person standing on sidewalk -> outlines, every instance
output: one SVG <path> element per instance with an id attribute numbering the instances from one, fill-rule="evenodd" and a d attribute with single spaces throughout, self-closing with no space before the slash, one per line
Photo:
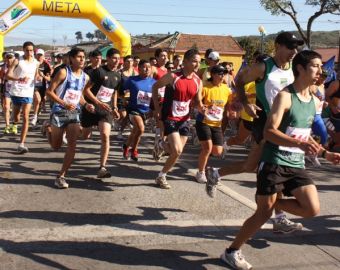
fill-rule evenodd
<path id="1" fill-rule="evenodd" d="M 249 116 L 254 117 L 252 129 L 252 134 L 254 141 L 250 151 L 246 160 L 228 164 L 221 168 L 217 169 L 211 167 L 207 169 L 206 173 L 207 179 L 206 190 L 209 196 L 214 197 L 216 193 L 218 184 L 220 177 L 232 174 L 237 174 L 247 172 L 255 172 L 262 152 L 262 148 L 264 144 L 263 135 L 264 126 L 275 96 L 285 87 L 294 81 L 294 75 L 291 66 L 291 62 L 297 52 L 297 48 L 305 43 L 289 32 L 282 32 L 275 38 L 275 55 L 243 69 L 238 76 L 236 80 L 236 88 L 238 99 L 242 102 L 245 109 Z M 273 232 L 289 233 L 303 228 L 302 224 L 290 221 L 283 212 L 277 210 L 273 223 Z M 245 85 L 252 81 L 256 81 L 256 104 L 250 103 L 245 93 Z"/>
<path id="2" fill-rule="evenodd" d="M 257 187 L 256 196 L 257 208 L 255 213 L 249 218 L 245 222 L 234 240 L 221 256 L 222 260 L 234 269 L 251 269 L 251 265 L 246 261 L 240 250 L 241 246 L 260 229 L 263 224 L 271 217 L 273 210 L 277 208 L 295 215 L 307 218 L 317 215 L 320 210 L 320 205 L 317 190 L 311 178 L 305 170 L 304 161 L 305 154 L 317 154 L 335 164 L 340 164 L 340 154 L 329 152 L 311 138 L 311 127 L 320 101 L 312 95 L 310 90 L 322 74 L 322 64 L 321 55 L 316 52 L 306 50 L 297 54 L 293 60 L 293 69 L 295 81 L 282 90 L 275 98 L 264 129 L 264 136 L 265 142 L 257 174 Z M 277 196 L 280 191 L 289 196 L 294 198 L 282 199 Z"/>
<path id="3" fill-rule="evenodd" d="M 88 80 L 88 76 L 83 70 L 85 63 L 85 53 L 83 49 L 77 48 L 73 48 L 69 53 L 70 65 L 58 72 L 52 81 L 50 86 L 47 90 L 46 94 L 50 97 L 53 102 L 53 105 L 51 113 L 51 125 L 47 131 L 48 140 L 52 148 L 56 150 L 60 149 L 63 142 L 63 134 L 66 130 L 67 147 L 63 161 L 62 167 L 55 180 L 55 187 L 63 189 L 69 186 L 65 179 L 65 175 L 73 162 L 76 150 L 76 146 L 77 140 L 81 132 L 80 121 L 80 105 L 83 105 L 89 111 L 94 112 L 94 106 L 87 103 L 83 97 L 83 90 Z"/>
<path id="4" fill-rule="evenodd" d="M 164 148 L 166 152 L 170 154 L 166 161 L 164 166 L 156 179 L 156 183 L 160 188 L 167 189 L 171 188 L 166 179 L 167 174 L 175 164 L 177 160 L 180 156 L 187 141 L 189 132 L 190 108 L 190 104 L 194 101 L 198 106 L 200 111 L 204 114 L 201 95 L 202 89 L 202 82 L 196 74 L 200 64 L 200 56 L 198 50 L 194 49 L 190 49 L 184 53 L 183 69 L 174 73 L 168 73 L 157 81 L 152 88 L 152 97 L 155 107 L 156 117 L 161 116 L 164 126 L 164 136 L 167 136 L 167 143 L 161 141 L 157 144 L 159 148 Z M 162 110 L 160 113 L 160 107 L 158 101 L 158 89 L 166 86 L 170 84 L 171 88 L 167 87 L 166 90 Z"/>
<path id="5" fill-rule="evenodd" d="M 113 118 L 119 118 L 117 103 L 118 90 L 121 83 L 121 75 L 118 69 L 120 58 L 120 51 L 114 48 L 112 48 L 107 51 L 106 60 L 106 65 L 105 65 L 93 70 L 90 77 L 90 80 L 87 84 L 84 90 L 84 94 L 87 101 L 95 107 L 95 113 L 89 112 L 83 105 L 81 116 L 81 126 L 83 127 L 82 134 L 83 139 L 88 139 L 91 135 L 93 126 L 98 126 L 99 132 L 100 132 L 101 144 L 100 164 L 97 176 L 99 178 L 107 178 L 111 177 L 111 173 L 106 167 L 106 165 L 110 149 L 110 135 Z"/>
<path id="6" fill-rule="evenodd" d="M 12 81 L 10 92 L 11 97 L 13 105 L 13 124 L 11 129 L 14 134 L 18 133 L 17 132 L 17 125 L 20 120 L 20 112 L 22 109 L 23 121 L 21 132 L 20 142 L 16 152 L 23 154 L 29 152 L 28 148 L 24 145 L 28 131 L 29 125 L 29 115 L 33 101 L 34 87 L 34 81 L 37 75 L 38 69 L 38 63 L 34 57 L 34 43 L 28 41 L 23 44 L 24 55 L 18 59 L 14 60 L 8 70 L 6 75 L 6 79 Z"/>

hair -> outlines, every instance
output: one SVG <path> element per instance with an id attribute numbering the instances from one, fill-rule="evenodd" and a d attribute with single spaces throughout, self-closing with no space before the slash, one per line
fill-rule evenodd
<path id="1" fill-rule="evenodd" d="M 34 46 L 32 47 L 36 46 L 32 43 L 34 42 L 29 41 L 25 41 L 27 42 L 24 42 L 23 47 L 23 49 L 29 46 Z"/>
<path id="2" fill-rule="evenodd" d="M 140 57 L 138 56 L 134 56 L 133 59 L 135 60 L 139 59 L 140 61 Z"/>
<path id="3" fill-rule="evenodd" d="M 150 65 L 150 61 L 143 59 L 138 63 L 138 67 L 142 67 L 144 64 L 149 63 Z"/>
<path id="4" fill-rule="evenodd" d="M 292 68 L 294 76 L 297 77 L 299 76 L 299 73 L 296 66 L 301 65 L 305 70 L 307 66 L 311 61 L 313 59 L 318 58 L 322 60 L 322 58 L 320 54 L 315 51 L 309 50 L 304 50 L 296 54 L 296 55 L 293 59 L 292 64 Z"/>
<path id="5" fill-rule="evenodd" d="M 207 59 L 210 53 L 214 51 L 212 48 L 208 48 L 205 52 L 205 55 L 204 55 L 206 59 Z"/>
<path id="6" fill-rule="evenodd" d="M 85 55 L 85 50 L 81 48 L 77 47 L 75 47 L 71 49 L 68 53 L 69 57 L 74 57 L 78 55 L 78 53 L 83 52 Z"/>
<path id="7" fill-rule="evenodd" d="M 107 58 L 113 56 L 115 54 L 119 54 L 120 56 L 120 51 L 118 49 L 114 48 L 111 48 L 107 51 L 106 56 Z"/>
<path id="8" fill-rule="evenodd" d="M 193 48 L 188 50 L 187 50 L 184 55 L 184 59 L 186 60 L 190 60 L 193 56 L 198 55 L 199 55 L 199 51 L 197 49 Z"/>
<path id="9" fill-rule="evenodd" d="M 128 55 L 124 57 L 123 60 L 125 62 L 129 59 L 133 59 L 133 56 L 132 55 Z"/>
<path id="10" fill-rule="evenodd" d="M 150 57 L 149 60 L 150 62 L 154 60 L 156 60 L 156 61 L 158 60 L 154 57 Z"/>
<path id="11" fill-rule="evenodd" d="M 91 52 L 90 51 L 89 57 L 95 57 L 102 56 L 101 52 L 99 50 L 95 50 Z"/>
<path id="12" fill-rule="evenodd" d="M 182 57 L 179 55 L 174 55 L 173 57 L 173 61 L 177 60 L 178 59 Z"/>
<path id="13" fill-rule="evenodd" d="M 167 52 L 167 51 L 161 48 L 159 48 L 155 50 L 154 56 L 157 58 L 159 57 L 162 52 Z"/>
<path id="14" fill-rule="evenodd" d="M 173 66 L 174 65 L 173 62 L 169 61 L 165 64 L 165 68 L 169 69 L 170 67 L 168 66 L 172 65 Z"/>

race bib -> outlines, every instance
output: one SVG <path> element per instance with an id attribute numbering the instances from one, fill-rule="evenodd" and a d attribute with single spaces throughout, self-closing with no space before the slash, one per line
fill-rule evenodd
<path id="1" fill-rule="evenodd" d="M 68 89 L 67 88 L 65 95 L 63 99 L 66 103 L 71 104 L 77 106 L 79 103 L 81 96 L 81 94 L 82 92 L 78 90 Z"/>
<path id="2" fill-rule="evenodd" d="M 175 101 L 174 99 L 172 106 L 172 115 L 175 117 L 183 117 L 188 115 L 189 113 L 190 107 L 189 109 L 190 101 L 191 100 L 184 102 L 186 101 L 180 102 L 182 101 Z"/>
<path id="3" fill-rule="evenodd" d="M 160 98 L 164 98 L 165 94 L 165 91 L 166 87 L 161 87 L 163 88 L 159 88 L 158 91 L 158 95 Z"/>
<path id="4" fill-rule="evenodd" d="M 304 128 L 288 127 L 286 131 L 286 135 L 287 135 L 300 141 L 304 142 L 308 141 L 311 132 L 311 128 Z M 293 153 L 299 153 L 304 154 L 304 151 L 297 147 L 293 147 L 279 146 L 279 150 L 286 151 Z"/>
<path id="5" fill-rule="evenodd" d="M 207 119 L 211 121 L 222 121 L 223 115 L 223 109 L 215 105 L 209 107 L 208 112 L 206 116 Z"/>
<path id="6" fill-rule="evenodd" d="M 102 102 L 106 103 L 110 102 L 113 94 L 115 90 L 113 89 L 102 86 L 101 86 L 96 96 L 97 99 Z"/>
<path id="7" fill-rule="evenodd" d="M 141 90 L 139 90 L 137 96 L 137 105 L 145 106 L 149 106 L 150 104 L 151 99 L 152 95 L 152 93 L 143 91 Z"/>

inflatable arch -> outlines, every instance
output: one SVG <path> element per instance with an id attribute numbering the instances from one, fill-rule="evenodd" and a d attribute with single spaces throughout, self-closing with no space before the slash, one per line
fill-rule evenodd
<path id="1" fill-rule="evenodd" d="M 121 51 L 122 57 L 131 54 L 131 39 L 129 34 L 108 12 L 97 0 L 20 0 L 13 5 L 0 15 L 0 60 L 4 47 L 4 36 L 32 15 L 43 16 L 49 16 L 64 17 L 82 19 L 89 19 L 114 43 L 114 47 Z"/>

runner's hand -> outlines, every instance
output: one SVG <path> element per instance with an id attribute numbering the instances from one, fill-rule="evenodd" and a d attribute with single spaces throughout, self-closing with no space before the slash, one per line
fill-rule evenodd
<path id="1" fill-rule="evenodd" d="M 112 111 L 113 117 L 113 118 L 119 120 L 120 119 L 120 115 L 117 109 L 115 109 Z"/>
<path id="2" fill-rule="evenodd" d="M 87 103 L 85 106 L 85 108 L 88 112 L 93 113 L 95 113 L 95 108 L 93 104 L 91 104 Z"/>
<path id="3" fill-rule="evenodd" d="M 314 141 L 310 141 L 302 142 L 301 140 L 299 147 L 301 149 L 305 152 L 306 155 L 312 155 L 310 156 L 316 155 L 318 154 L 321 148 L 319 144 Z"/>
<path id="4" fill-rule="evenodd" d="M 199 106 L 198 109 L 199 112 L 205 116 L 207 115 L 208 111 L 208 110 L 207 106 L 203 105 L 204 106 Z"/>
<path id="5" fill-rule="evenodd" d="M 244 108 L 247 114 L 252 117 L 254 118 L 258 118 L 259 117 L 256 113 L 257 111 L 261 111 L 262 109 L 255 104 L 247 103 L 249 104 L 244 105 Z"/>
<path id="6" fill-rule="evenodd" d="M 112 110 L 110 106 L 110 105 L 107 104 L 102 102 L 99 102 L 98 106 L 102 109 L 107 111 L 108 112 L 112 112 Z"/>
<path id="7" fill-rule="evenodd" d="M 325 156 L 326 160 L 334 164 L 335 165 L 339 165 L 340 163 L 340 153 L 328 152 L 327 151 Z"/>
<path id="8" fill-rule="evenodd" d="M 69 103 L 65 103 L 64 106 L 65 109 L 71 111 L 73 111 L 77 109 L 77 106 L 73 104 Z"/>

